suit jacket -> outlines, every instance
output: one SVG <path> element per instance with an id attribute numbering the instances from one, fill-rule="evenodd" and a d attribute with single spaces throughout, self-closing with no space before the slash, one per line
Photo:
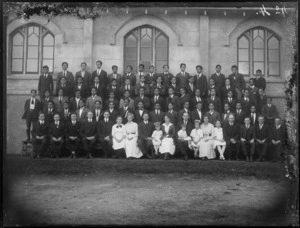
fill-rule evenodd
<path id="1" fill-rule="evenodd" d="M 58 86 L 57 84 L 56 95 L 57 96 L 58 96 L 58 92 L 61 88 L 63 91 L 63 95 L 66 97 L 71 97 L 72 95 L 73 89 L 74 88 L 69 86 L 71 85 L 65 84 L 64 88 L 62 85 L 63 84 L 59 84 Z"/>
<path id="2" fill-rule="evenodd" d="M 255 130 L 254 126 L 251 126 L 251 124 L 247 130 L 245 125 L 241 125 L 240 128 L 240 138 L 243 138 L 248 142 L 253 139 L 255 140 L 256 139 Z"/>
<path id="3" fill-rule="evenodd" d="M 66 76 L 66 84 L 71 88 L 73 88 L 74 84 L 75 84 L 74 79 L 74 77 L 72 73 L 73 72 L 67 71 Z M 60 81 L 63 76 L 63 71 L 62 71 L 58 73 L 57 76 L 57 88 L 60 83 Z"/>
<path id="4" fill-rule="evenodd" d="M 76 99 L 77 98 L 74 97 L 70 98 L 69 106 L 72 111 L 76 111 L 79 107 L 79 101 L 78 104 L 78 108 L 77 105 Z"/>
<path id="5" fill-rule="evenodd" d="M 163 79 L 163 84 L 167 87 L 169 87 L 171 84 L 171 79 L 174 77 L 173 74 L 172 74 L 168 72 L 167 74 L 163 73 L 161 75 Z"/>
<path id="6" fill-rule="evenodd" d="M 84 107 L 80 117 L 79 112 L 80 114 L 80 109 L 78 109 L 76 110 L 77 118 L 78 121 L 81 122 L 85 121 L 87 118 L 87 114 L 89 110 L 90 109 L 88 109 L 85 107 Z"/>
<path id="7" fill-rule="evenodd" d="M 191 111 L 189 110 L 186 111 L 185 109 L 181 109 L 178 113 L 178 119 L 181 120 L 184 113 L 188 113 L 191 119 Z"/>
<path id="8" fill-rule="evenodd" d="M 52 111 L 53 112 L 49 112 L 48 108 L 47 108 L 44 113 L 45 115 L 45 122 L 47 122 L 48 126 L 49 127 L 51 123 L 55 122 L 54 121 L 54 114 L 58 113 L 57 112 L 54 107 Z"/>
<path id="9" fill-rule="evenodd" d="M 134 115 L 135 119 L 134 117 L 134 121 L 138 124 L 143 121 L 143 114 L 148 111 L 145 110 L 144 108 L 141 116 L 139 110 L 140 109 L 136 109 Z"/>
<path id="10" fill-rule="evenodd" d="M 152 122 L 148 121 L 147 126 L 143 121 L 138 124 L 138 138 L 144 140 L 146 140 L 147 137 L 151 137 L 154 130 L 154 126 Z"/>
<path id="11" fill-rule="evenodd" d="M 150 88 L 148 84 L 144 83 L 144 86 L 143 86 L 139 83 L 140 84 L 136 84 L 135 87 L 135 96 L 139 96 L 139 91 L 140 87 L 144 87 L 145 89 L 145 93 L 144 91 L 145 96 L 150 96 Z"/>
<path id="12" fill-rule="evenodd" d="M 138 109 L 138 102 L 141 101 L 144 103 L 144 108 L 147 110 L 149 110 L 150 106 L 150 101 L 148 97 L 144 95 L 143 99 L 139 96 L 138 95 L 135 99 L 135 109 Z"/>
<path id="13" fill-rule="evenodd" d="M 233 113 L 229 111 L 228 114 L 227 112 L 225 117 L 225 113 L 222 113 L 221 116 L 221 125 L 224 126 L 225 126 L 226 123 L 227 125 L 228 121 L 229 123 L 228 118 L 230 114 L 234 114 Z"/>
<path id="14" fill-rule="evenodd" d="M 173 86 L 171 83 L 169 87 L 169 88 L 173 88 L 174 92 L 175 97 L 176 96 L 180 96 L 180 86 L 178 85 L 174 86 L 176 85 Z M 166 95 L 168 95 L 168 91 L 167 89 Z"/>
<path id="15" fill-rule="evenodd" d="M 236 113 L 238 112 L 236 110 L 234 114 L 235 116 L 235 122 L 239 124 L 239 125 L 243 125 L 244 124 L 244 120 L 247 115 L 246 114 L 243 110 L 242 110 L 240 114 Z"/>
<path id="16" fill-rule="evenodd" d="M 240 91 L 245 89 L 246 85 L 243 75 L 239 73 L 235 74 L 237 75 L 231 74 L 227 77 L 230 79 L 231 83 L 231 85 L 240 90 Z"/>
<path id="17" fill-rule="evenodd" d="M 178 97 L 175 95 L 174 94 L 172 99 L 169 95 L 166 99 L 166 101 L 165 105 L 166 109 L 168 108 L 168 104 L 171 103 L 173 103 L 174 106 L 173 109 L 178 112 L 179 111 L 181 106 L 180 103 L 179 97 Z"/>
<path id="18" fill-rule="evenodd" d="M 248 115 L 250 119 L 250 124 L 252 125 L 256 125 L 254 126 L 258 125 L 258 118 L 260 114 L 256 112 L 255 115 L 255 117 L 252 117 L 251 114 L 253 113 L 251 113 Z"/>
<path id="19" fill-rule="evenodd" d="M 71 111 L 69 107 L 68 112 L 69 113 L 65 114 L 65 109 L 62 109 L 60 113 L 60 121 L 61 121 L 65 124 L 67 122 L 71 121 Z"/>
<path id="20" fill-rule="evenodd" d="M 150 85 L 152 84 L 152 85 L 156 83 L 156 81 L 158 74 L 154 73 L 153 74 L 151 77 L 149 72 L 148 74 L 146 74 L 145 78 L 145 82 L 151 87 Z"/>
<path id="21" fill-rule="evenodd" d="M 91 73 L 87 71 L 84 72 L 83 80 L 83 84 L 88 88 L 93 84 L 92 77 Z M 77 81 L 78 77 L 82 77 L 81 72 L 82 71 L 78 71 L 77 73 L 76 71 L 75 78 L 75 85 L 77 85 Z"/>
<path id="22" fill-rule="evenodd" d="M 32 110 L 34 117 L 34 119 L 37 120 L 38 118 L 39 112 L 41 109 L 41 103 L 39 99 L 35 98 L 35 104 L 33 112 Z M 28 114 L 30 111 L 30 106 L 31 98 L 30 98 L 25 101 L 24 110 L 24 114 L 22 115 L 22 119 L 27 119 L 28 115 Z"/>
<path id="23" fill-rule="evenodd" d="M 115 123 L 111 121 L 105 122 L 104 119 L 100 121 L 97 126 L 97 134 L 100 139 L 103 139 L 108 136 L 111 138 L 112 136 L 111 137 L 112 132 L 112 128 L 114 124 Z"/>
<path id="24" fill-rule="evenodd" d="M 140 83 L 140 75 L 139 74 L 140 72 L 138 72 L 134 75 L 136 76 L 136 81 L 135 85 Z M 145 72 L 141 72 L 141 75 L 142 76 L 146 76 L 146 73 Z"/>
<path id="25" fill-rule="evenodd" d="M 264 105 L 262 108 L 262 113 L 261 111 L 262 115 L 266 118 L 266 123 L 273 123 L 275 118 L 278 114 L 277 107 L 272 104 L 270 108 L 269 109 L 268 105 Z M 268 119 L 268 118 L 272 118 L 273 119 Z"/>
<path id="26" fill-rule="evenodd" d="M 159 94 L 158 101 L 157 99 L 156 103 L 159 103 L 161 108 L 161 110 L 164 110 L 162 111 L 166 110 L 165 103 L 165 99 L 161 96 Z M 154 97 L 155 98 L 154 96 L 150 98 L 150 105 L 151 103 L 150 108 L 150 110 L 154 110 L 156 108 L 154 107 L 155 105 Z"/>
<path id="27" fill-rule="evenodd" d="M 169 117 L 170 118 L 170 122 L 174 125 L 176 125 L 176 124 L 178 120 L 178 114 L 174 109 L 171 114 L 170 111 L 167 111 L 166 113 Z"/>
<path id="28" fill-rule="evenodd" d="M 46 98 L 43 98 L 41 101 L 41 110 L 44 114 L 47 110 L 48 108 L 48 101 L 53 100 L 53 97 L 50 96 L 47 101 Z"/>
<path id="29" fill-rule="evenodd" d="M 257 103 L 258 101 L 257 110 L 260 114 L 262 110 L 262 107 L 267 104 L 267 97 L 268 96 L 264 95 L 262 97 L 258 95 L 257 96 Z"/>
<path id="30" fill-rule="evenodd" d="M 151 97 L 154 96 L 154 91 L 156 87 L 157 89 L 158 87 L 159 91 L 160 96 L 164 97 L 167 93 L 166 88 L 167 87 L 163 84 L 160 85 L 160 86 L 156 83 L 154 83 L 150 90 L 150 95 Z"/>
<path id="31" fill-rule="evenodd" d="M 128 106 L 131 110 L 135 111 L 135 109 L 134 100 L 130 98 L 129 97 L 130 101 Z M 118 108 L 120 108 L 120 109 L 124 107 L 124 99 L 122 98 L 121 97 L 120 102 Z"/>
<path id="32" fill-rule="evenodd" d="M 92 112 L 93 114 L 93 122 L 94 120 L 97 124 L 98 123 L 102 120 L 103 120 L 104 117 L 103 116 L 104 111 L 100 109 L 100 114 L 98 120 L 96 118 L 96 111 L 94 108 Z"/>
<path id="33" fill-rule="evenodd" d="M 65 127 L 64 122 L 63 124 L 60 120 L 59 123 L 58 127 L 57 128 L 54 122 L 50 124 L 49 129 L 49 133 L 48 133 L 50 138 L 55 137 L 55 138 L 64 137 L 65 133 Z"/>
<path id="34" fill-rule="evenodd" d="M 214 108 L 217 112 L 221 113 L 221 101 L 219 97 L 215 96 L 214 100 L 211 99 L 211 97 L 209 97 L 206 99 L 205 110 L 208 111 L 209 109 L 209 103 L 213 103 L 215 108 Z"/>
<path id="35" fill-rule="evenodd" d="M 109 97 L 109 95 L 112 91 L 115 95 L 115 97 L 116 99 L 120 99 L 120 95 L 119 90 L 120 87 L 116 86 L 114 89 L 112 85 L 109 85 L 106 90 L 107 92 L 106 97 Z"/>
<path id="36" fill-rule="evenodd" d="M 117 87 L 120 88 L 121 84 L 122 86 L 123 80 L 123 76 L 121 74 L 117 73 L 116 75 L 116 79 L 115 77 L 117 83 Z M 112 73 L 108 75 L 108 86 L 112 84 L 111 83 L 114 78 L 114 77 L 113 73 Z"/>
<path id="37" fill-rule="evenodd" d="M 35 136 L 43 136 L 47 137 L 48 135 L 48 130 L 49 126 L 48 123 L 44 122 L 45 123 L 41 125 L 39 121 L 35 121 L 37 122 L 34 122 L 33 127 L 31 132 L 34 139 L 35 138 L 37 137 Z"/>
<path id="38" fill-rule="evenodd" d="M 152 123 L 159 122 L 162 124 L 164 122 L 164 118 L 165 114 L 161 109 L 158 116 L 156 113 L 156 110 L 154 110 L 150 112 L 150 119 Z"/>
<path id="39" fill-rule="evenodd" d="M 185 72 L 185 73 L 184 77 L 181 73 L 180 71 L 176 76 L 177 80 L 177 85 L 178 83 L 179 88 L 186 87 L 188 83 L 189 75 L 190 77 L 189 73 Z"/>
<path id="40" fill-rule="evenodd" d="M 110 121 L 114 124 L 116 123 L 116 119 L 119 114 L 119 111 L 116 109 L 115 108 L 112 112 L 108 109 L 110 116 L 109 117 Z"/>
<path id="41" fill-rule="evenodd" d="M 266 139 L 265 143 L 266 142 L 269 142 L 270 135 L 271 133 L 270 134 L 269 129 L 267 125 L 267 124 L 264 123 L 262 129 L 259 128 L 259 125 L 257 125 L 253 128 L 255 128 L 255 133 L 256 139 L 262 140 Z"/>
<path id="42" fill-rule="evenodd" d="M 206 113 L 206 116 L 207 114 L 209 118 L 209 122 L 214 125 L 216 124 L 214 123 L 218 120 L 222 120 L 221 119 L 219 112 L 215 111 L 211 114 L 210 113 L 208 110 Z"/>
<path id="43" fill-rule="evenodd" d="M 63 108 L 64 102 L 69 100 L 68 99 L 65 95 L 62 99 L 62 101 L 60 102 L 58 97 L 54 97 L 53 100 L 55 107 L 55 111 L 56 109 L 57 113 L 60 113 Z"/>
<path id="44" fill-rule="evenodd" d="M 169 135 L 169 138 L 171 138 L 175 139 L 176 135 L 176 130 L 174 125 L 172 124 L 169 128 L 168 132 L 167 133 L 165 127 L 163 124 L 161 128 L 163 132 L 163 136 L 166 137 L 164 136 Z"/>
<path id="45" fill-rule="evenodd" d="M 101 108 L 103 108 L 103 102 L 102 98 L 96 95 L 94 99 L 92 97 L 88 97 L 86 101 L 86 106 L 89 110 L 93 110 L 94 109 L 94 105 L 96 101 L 100 101 L 101 103 Z"/>
<path id="46" fill-rule="evenodd" d="M 225 103 L 229 104 L 230 110 L 231 112 L 235 112 L 236 110 L 236 103 L 237 103 L 236 99 L 232 98 L 231 103 L 227 97 L 226 99 L 224 99 L 223 103 L 223 107 Z"/>
<path id="47" fill-rule="evenodd" d="M 94 85 L 94 80 L 95 76 L 99 76 L 99 82 L 102 86 L 103 85 L 104 88 L 108 87 L 107 86 L 108 79 L 107 72 L 102 69 L 101 70 L 101 71 L 99 75 L 97 75 L 97 70 L 93 71 L 92 74 L 92 82 Z"/>
<path id="48" fill-rule="evenodd" d="M 286 137 L 286 135 L 285 128 L 283 124 L 282 123 L 279 129 L 277 129 L 275 125 L 272 127 L 272 131 L 270 136 L 270 140 L 274 140 L 276 141 L 280 140 L 281 142 L 282 143 L 283 143 Z"/>
<path id="49" fill-rule="evenodd" d="M 127 74 L 126 72 L 123 76 L 122 84 L 125 84 L 125 80 L 128 78 L 130 79 L 130 83 L 132 86 L 133 88 L 136 84 L 136 80 L 137 82 L 136 75 L 134 73 L 130 73 L 130 74 L 128 77 Z"/>
<path id="50" fill-rule="evenodd" d="M 223 128 L 224 132 L 224 140 L 228 142 L 231 138 L 235 139 L 236 141 L 240 139 L 240 125 L 239 125 L 236 123 L 234 123 L 231 127 L 229 123 L 228 123 L 226 124 L 225 124 Z"/>
<path id="51" fill-rule="evenodd" d="M 122 123 L 125 124 L 127 123 L 127 117 L 128 113 L 132 113 L 134 114 L 133 108 L 132 110 L 129 106 L 125 112 L 125 109 L 124 108 L 120 108 L 119 110 L 119 114 L 121 115 L 123 120 Z"/>
<path id="52" fill-rule="evenodd" d="M 188 121 L 186 125 L 186 131 L 188 136 L 189 136 L 191 132 L 194 127 L 192 123 L 190 122 L 192 121 Z M 183 122 L 183 120 L 180 120 L 177 126 L 176 132 L 179 132 L 177 131 L 181 130 L 181 125 Z"/>
<path id="53" fill-rule="evenodd" d="M 47 90 L 49 90 L 50 94 L 53 94 L 54 86 L 53 80 L 53 76 L 52 75 L 48 73 L 47 78 L 45 78 L 44 74 L 40 75 L 38 85 L 38 90 L 40 94 L 42 94 Z"/>
<path id="54" fill-rule="evenodd" d="M 230 85 L 230 86 L 227 90 L 226 86 L 222 87 L 221 90 L 221 94 L 223 99 L 226 99 L 228 97 L 227 94 L 229 91 L 232 91 L 232 95 L 233 93 L 232 97 L 235 98 L 236 98 L 236 91 L 234 86 Z"/>
<path id="55" fill-rule="evenodd" d="M 253 100 L 249 98 L 249 99 L 248 103 L 243 97 L 240 101 L 242 106 L 242 110 L 248 115 L 250 114 L 250 110 L 252 105 L 255 105 L 256 106 L 254 101 Z"/>
<path id="56" fill-rule="evenodd" d="M 71 135 L 72 136 L 80 137 L 80 133 L 81 123 L 78 121 L 77 120 L 74 126 L 72 123 L 72 121 L 68 121 L 65 126 L 66 126 L 66 136 L 68 139 Z"/>
<path id="57" fill-rule="evenodd" d="M 93 83 L 88 90 L 87 95 L 87 96 L 91 96 L 91 90 L 93 87 L 96 88 L 96 95 L 99 96 L 104 99 L 105 97 L 106 90 L 103 84 L 99 83 L 98 88 L 96 87 L 95 83 Z"/>
<path id="58" fill-rule="evenodd" d="M 104 109 L 109 109 L 109 104 L 111 100 L 109 99 L 105 101 L 104 105 Z M 119 108 L 119 101 L 116 99 L 113 100 L 114 106 L 115 108 Z"/>
<path id="59" fill-rule="evenodd" d="M 184 105 L 184 104 L 187 100 L 190 104 L 190 96 L 187 94 L 183 95 L 185 96 L 181 96 L 179 97 L 180 103 L 180 109 L 183 109 Z"/>
<path id="60" fill-rule="evenodd" d="M 190 105 L 190 109 L 192 110 L 196 110 L 197 108 L 196 106 L 198 102 L 196 97 L 194 96 L 195 97 L 191 98 Z M 198 96 L 198 100 L 199 98 L 201 103 L 202 101 L 202 111 L 204 111 L 205 107 L 205 101 L 204 99 L 200 97 L 200 99 Z"/>
<path id="61" fill-rule="evenodd" d="M 97 123 L 94 121 L 90 122 L 89 123 L 87 119 L 81 123 L 80 134 L 82 138 L 84 138 L 94 136 L 96 137 L 97 133 Z"/>
<path id="62" fill-rule="evenodd" d="M 79 90 L 80 90 L 80 96 L 85 99 L 87 98 L 90 92 L 90 87 L 85 84 L 82 84 L 80 88 L 78 87 L 80 86 L 76 85 L 74 87 L 71 95 L 74 96 L 75 96 L 76 91 Z"/>
<path id="63" fill-rule="evenodd" d="M 266 88 L 266 82 L 265 78 L 261 77 L 258 78 L 255 78 L 254 83 L 255 83 L 255 87 L 259 88 L 263 88 L 264 91 Z"/>
<path id="64" fill-rule="evenodd" d="M 135 97 L 135 88 L 132 84 L 129 89 L 130 93 L 130 97 L 133 98 Z M 124 95 L 124 91 L 126 90 L 125 85 L 122 85 L 119 90 L 119 97 L 123 97 Z"/>
<path id="65" fill-rule="evenodd" d="M 197 109 L 193 110 L 195 111 L 192 111 L 191 115 L 191 119 L 194 124 L 195 120 L 200 120 L 202 124 L 203 121 L 204 113 L 201 109 L 201 117 L 200 117 Z"/>
<path id="66" fill-rule="evenodd" d="M 202 73 L 198 80 L 198 76 L 196 74 L 194 77 L 194 81 L 196 88 L 199 88 L 201 93 L 201 96 L 204 100 L 206 97 L 208 92 L 208 88 L 207 77 L 203 74 Z"/>
<path id="67" fill-rule="evenodd" d="M 258 102 L 257 98 L 258 94 L 258 88 L 256 87 L 251 88 L 250 85 L 248 88 L 250 93 L 249 96 L 251 100 L 255 103 L 256 106 Z"/>
<path id="68" fill-rule="evenodd" d="M 214 74 L 212 74 L 210 78 L 211 78 L 215 81 L 216 91 L 217 89 L 216 93 L 217 91 L 217 97 L 218 95 L 221 99 L 222 101 L 223 97 L 221 92 L 221 88 L 225 87 L 225 75 L 221 73 L 220 73 L 219 77 L 215 72 Z"/>
<path id="69" fill-rule="evenodd" d="M 192 88 L 189 82 L 186 87 L 187 94 L 192 98 L 195 96 L 195 92 L 196 88 L 195 83 L 192 84 Z"/>

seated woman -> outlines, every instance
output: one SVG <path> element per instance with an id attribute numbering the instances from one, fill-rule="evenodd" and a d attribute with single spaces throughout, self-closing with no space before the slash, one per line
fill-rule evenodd
<path id="1" fill-rule="evenodd" d="M 200 128 L 200 120 L 195 120 L 195 129 L 192 130 L 190 136 L 192 140 L 190 142 L 190 148 L 194 150 L 194 156 L 195 158 L 199 157 L 200 140 L 203 138 L 203 133 L 201 129 Z"/>
<path id="2" fill-rule="evenodd" d="M 122 123 L 122 117 L 120 116 L 119 115 L 116 119 L 116 123 L 112 128 L 112 141 L 113 143 L 112 148 L 114 149 L 115 153 L 116 154 L 112 157 L 115 158 L 122 158 L 122 154 L 126 153 L 125 152 L 124 150 L 125 146 L 125 140 L 126 136 L 125 127 Z"/>
<path id="3" fill-rule="evenodd" d="M 127 118 L 128 122 L 125 125 L 126 136 L 125 143 L 125 149 L 126 157 L 130 159 L 135 158 L 139 158 L 143 156 L 143 154 L 140 150 L 137 143 L 138 135 L 138 124 L 132 121 L 134 117 L 132 113 L 128 113 Z"/>
<path id="4" fill-rule="evenodd" d="M 166 116 L 164 118 L 165 122 L 162 126 L 163 136 L 162 142 L 159 150 L 161 154 L 165 154 L 164 158 L 165 160 L 169 160 L 170 159 L 170 155 L 174 155 L 175 151 L 174 136 L 175 138 L 175 127 L 170 121 L 170 119 L 168 115 L 164 115 Z"/>
<path id="5" fill-rule="evenodd" d="M 216 128 L 215 126 L 213 136 L 214 141 L 213 146 L 214 149 L 217 148 L 220 155 L 220 160 L 225 160 L 224 156 L 224 152 L 226 148 L 226 143 L 223 136 L 223 129 L 221 128 L 221 124 L 220 120 L 217 120 L 215 124 Z"/>
<path id="6" fill-rule="evenodd" d="M 205 136 L 201 139 L 200 144 L 199 157 L 203 160 L 212 159 L 216 157 L 215 153 L 213 149 L 213 132 L 214 128 L 213 124 L 209 123 L 209 117 L 206 115 L 205 114 L 203 121 L 204 119 L 204 123 L 201 124 L 201 129 L 203 132 L 203 136 Z"/>
<path id="7" fill-rule="evenodd" d="M 161 147 L 161 142 L 163 135 L 163 130 L 162 132 L 160 122 L 156 122 L 155 124 L 154 122 L 155 128 L 155 129 L 152 134 L 152 143 L 154 147 L 155 152 L 155 156 L 157 159 L 159 151 L 159 149 L 160 145 Z"/>

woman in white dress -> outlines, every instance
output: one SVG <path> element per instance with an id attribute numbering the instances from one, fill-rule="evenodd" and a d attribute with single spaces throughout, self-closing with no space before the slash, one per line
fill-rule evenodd
<path id="1" fill-rule="evenodd" d="M 190 148 L 194 150 L 194 158 L 199 157 L 199 154 L 200 142 L 203 137 L 203 133 L 201 129 L 200 128 L 200 120 L 195 120 L 195 128 L 191 131 L 190 136 L 192 140 L 190 142 Z"/>
<path id="2" fill-rule="evenodd" d="M 143 155 L 139 148 L 137 144 L 138 134 L 138 124 L 134 122 L 133 121 L 133 115 L 132 113 L 128 113 L 127 118 L 128 122 L 125 125 L 126 136 L 125 143 L 125 147 L 126 157 L 131 159 L 134 158 L 139 158 L 143 156 Z"/>
<path id="3" fill-rule="evenodd" d="M 200 127 L 203 133 L 203 137 L 200 142 L 200 144 L 199 157 L 203 160 L 212 159 L 216 157 L 215 152 L 213 148 L 213 134 L 214 128 L 213 124 L 209 123 L 209 117 L 206 115 L 205 114 L 203 121 L 204 119 L 204 123 L 201 124 L 201 127 Z"/>
<path id="4" fill-rule="evenodd" d="M 116 124 L 112 126 L 112 141 L 113 143 L 112 148 L 114 149 L 115 153 L 114 159 L 115 158 L 122 158 L 122 154 L 124 154 L 125 142 L 126 134 L 125 127 L 122 123 L 122 117 L 120 116 L 118 116 L 116 120 Z"/>
<path id="5" fill-rule="evenodd" d="M 155 129 L 152 134 L 152 143 L 154 147 L 155 153 L 155 157 L 157 157 L 158 156 L 159 148 L 161 145 L 161 140 L 163 136 L 163 131 L 161 129 L 160 122 L 156 122 L 155 124 L 154 122 L 155 128 Z"/>
<path id="6" fill-rule="evenodd" d="M 216 147 L 220 155 L 220 160 L 225 160 L 224 156 L 224 152 L 226 148 L 226 143 L 223 137 L 223 129 L 221 127 L 221 123 L 218 119 L 215 124 L 216 128 L 215 126 L 213 136 L 214 142 L 213 146 L 214 150 Z"/>
<path id="7" fill-rule="evenodd" d="M 175 151 L 174 136 L 175 138 L 175 129 L 174 125 L 170 122 L 170 119 L 168 115 L 165 115 L 164 119 L 166 123 L 162 124 L 163 137 L 160 148 L 159 150 L 161 154 L 165 154 L 164 159 L 164 160 L 168 160 L 170 159 L 170 155 L 174 155 Z"/>

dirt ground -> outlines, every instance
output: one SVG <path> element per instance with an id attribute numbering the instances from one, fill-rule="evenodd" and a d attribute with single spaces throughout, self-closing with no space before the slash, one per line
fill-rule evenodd
<path id="1" fill-rule="evenodd" d="M 295 224 L 295 218 L 285 214 L 286 200 L 291 192 L 290 185 L 283 177 L 282 164 L 276 163 L 258 163 L 207 161 L 209 162 L 173 160 L 168 161 L 138 160 L 129 161 L 125 160 L 99 159 L 88 160 L 80 159 L 71 161 L 66 159 L 53 160 L 49 159 L 33 160 L 26 158 L 14 157 L 6 160 L 4 210 L 4 225 L 122 225 L 267 225 L 288 225 Z"/>

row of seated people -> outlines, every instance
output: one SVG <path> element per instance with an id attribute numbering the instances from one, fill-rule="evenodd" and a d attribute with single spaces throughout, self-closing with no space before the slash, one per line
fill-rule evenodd
<path id="1" fill-rule="evenodd" d="M 85 157 L 92 158 L 92 151 L 97 140 L 100 143 L 106 156 L 112 156 L 115 158 L 139 158 L 143 157 L 152 158 L 156 158 L 162 155 L 166 161 L 174 156 L 176 151 L 186 160 L 193 157 L 205 160 L 216 158 L 216 150 L 221 160 L 230 159 L 240 160 L 240 151 L 241 149 L 246 160 L 252 162 L 255 155 L 258 161 L 263 161 L 266 156 L 268 147 L 272 146 L 271 155 L 274 161 L 278 160 L 284 146 L 285 134 L 285 128 L 279 117 L 275 117 L 275 123 L 272 127 L 264 123 L 265 119 L 261 114 L 258 118 L 258 124 L 253 126 L 249 117 L 245 117 L 244 124 L 240 125 L 236 123 L 234 114 L 230 114 L 228 118 L 228 122 L 223 125 L 220 120 L 216 120 L 214 124 L 210 123 L 208 115 L 204 115 L 203 120 L 197 119 L 193 123 L 190 119 L 190 114 L 185 112 L 180 120 L 176 123 L 171 123 L 171 115 L 167 114 L 164 115 L 164 123 L 149 121 L 150 116 L 148 112 L 144 112 L 142 118 L 144 119 L 139 123 L 134 122 L 134 114 L 129 112 L 123 124 L 123 117 L 118 115 L 114 121 L 110 120 L 110 113 L 106 109 L 103 114 L 103 119 L 98 122 L 94 120 L 93 112 L 87 111 L 87 118 L 83 122 L 78 121 L 76 112 L 71 114 L 71 119 L 65 122 L 61 121 L 59 113 L 54 114 L 52 123 L 46 122 L 44 113 L 40 112 L 38 121 L 34 122 L 32 132 L 34 157 L 39 158 L 46 149 L 49 140 L 51 156 L 57 158 L 61 156 L 64 145 L 70 154 L 70 158 L 74 158 L 78 156 L 80 143 L 82 143 Z"/>

